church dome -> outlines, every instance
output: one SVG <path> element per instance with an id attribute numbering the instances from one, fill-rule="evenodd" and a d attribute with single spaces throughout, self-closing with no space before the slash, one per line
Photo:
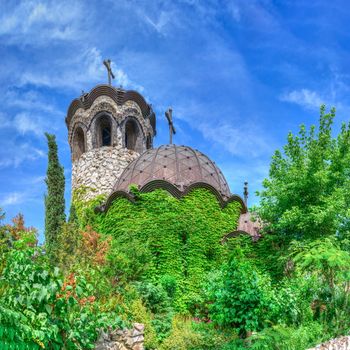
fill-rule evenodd
<path id="1" fill-rule="evenodd" d="M 187 146 L 179 146 L 172 144 L 168 145 L 163 145 L 158 148 L 148 150 L 142 154 L 136 159 L 129 164 L 119 178 L 113 189 L 113 193 L 120 192 L 128 192 L 130 184 L 136 184 L 142 192 L 147 192 L 157 188 L 164 188 L 177 197 L 195 187 L 206 187 L 212 190 L 220 198 L 222 202 L 226 202 L 231 196 L 230 190 L 226 180 L 220 169 L 205 155 L 199 151 Z"/>

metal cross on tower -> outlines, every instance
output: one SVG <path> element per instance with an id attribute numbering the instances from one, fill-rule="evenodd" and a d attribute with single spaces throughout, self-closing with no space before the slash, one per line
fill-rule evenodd
<path id="1" fill-rule="evenodd" d="M 105 66 L 107 70 L 108 76 L 108 82 L 110 86 L 111 84 L 111 78 L 114 79 L 115 79 L 115 77 L 112 71 L 111 66 L 111 60 L 109 59 L 105 60 L 104 59 L 103 63 Z"/>
<path id="2" fill-rule="evenodd" d="M 168 143 L 172 144 L 172 138 L 173 134 L 177 134 L 176 133 L 173 123 L 172 116 L 172 109 L 170 106 L 167 111 L 166 110 L 165 115 L 168 121 L 169 127 L 169 132 L 170 142 Z"/>

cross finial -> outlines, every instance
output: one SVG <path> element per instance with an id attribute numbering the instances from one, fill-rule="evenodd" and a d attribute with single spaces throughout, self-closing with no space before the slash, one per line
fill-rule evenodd
<path id="1" fill-rule="evenodd" d="M 244 183 L 244 201 L 247 207 L 248 196 L 249 192 L 248 191 L 248 183 L 246 180 Z"/>
<path id="2" fill-rule="evenodd" d="M 173 134 L 177 134 L 176 133 L 173 123 L 172 116 L 172 109 L 170 106 L 167 111 L 166 110 L 165 115 L 168 121 L 169 127 L 169 132 L 170 142 L 168 143 L 172 144 L 172 138 Z"/>
<path id="3" fill-rule="evenodd" d="M 108 82 L 110 86 L 111 84 L 111 78 L 114 79 L 115 79 L 115 77 L 112 71 L 111 66 L 111 60 L 109 59 L 105 60 L 104 59 L 103 63 L 105 66 L 107 70 L 108 76 Z"/>

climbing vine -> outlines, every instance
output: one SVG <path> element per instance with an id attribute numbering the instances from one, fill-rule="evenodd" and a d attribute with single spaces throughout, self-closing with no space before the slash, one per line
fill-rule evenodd
<path id="1" fill-rule="evenodd" d="M 214 195 L 206 189 L 196 189 L 180 200 L 173 197 L 167 192 L 159 189 L 150 193 L 140 193 L 134 190 L 136 199 L 135 204 L 124 198 L 117 198 L 112 204 L 107 213 L 99 215 L 96 219 L 95 228 L 99 232 L 113 236 L 114 253 L 118 249 L 118 257 L 122 253 L 127 261 L 131 262 L 135 266 L 140 265 L 140 259 L 142 259 L 139 276 L 155 283 L 162 278 L 174 278 L 177 291 L 175 297 L 175 303 L 179 309 L 187 308 L 196 297 L 200 283 L 207 272 L 220 266 L 225 260 L 229 254 L 228 247 L 222 244 L 221 240 L 224 235 L 236 229 L 241 205 L 237 202 L 230 203 L 223 209 Z M 141 257 L 134 256 L 140 252 L 144 252 Z M 121 275 L 125 269 L 120 269 Z"/>

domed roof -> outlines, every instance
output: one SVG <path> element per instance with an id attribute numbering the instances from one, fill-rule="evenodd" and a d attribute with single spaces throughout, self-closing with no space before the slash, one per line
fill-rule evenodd
<path id="1" fill-rule="evenodd" d="M 137 184 L 142 191 L 149 191 L 159 187 L 166 188 L 169 192 L 174 194 L 186 192 L 191 187 L 197 185 L 203 187 L 209 187 L 217 191 L 223 201 L 227 201 L 231 196 L 230 190 L 226 180 L 220 169 L 205 155 L 199 151 L 187 146 L 179 146 L 172 144 L 168 145 L 163 145 L 158 148 L 148 150 L 132 162 L 128 166 L 121 175 L 114 187 L 113 192 L 128 192 L 130 184 Z"/>

